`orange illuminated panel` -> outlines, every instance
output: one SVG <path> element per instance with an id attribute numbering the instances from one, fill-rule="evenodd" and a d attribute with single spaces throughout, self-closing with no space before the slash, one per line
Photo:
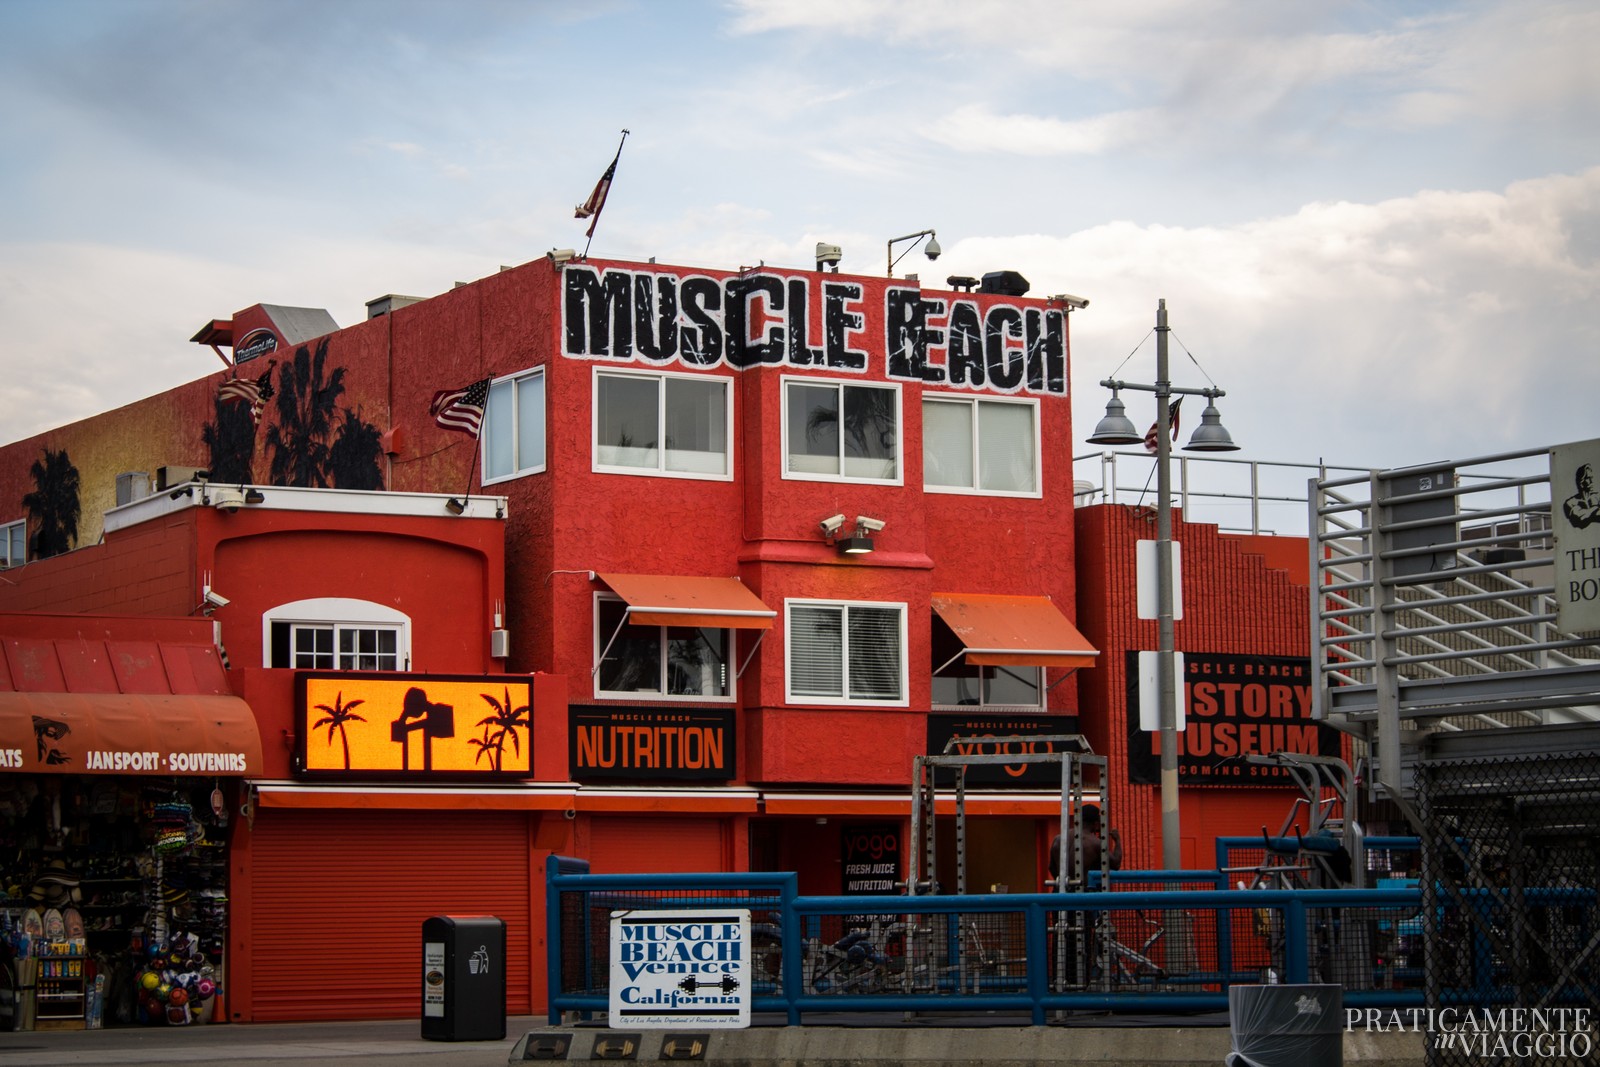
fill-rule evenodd
<path id="1" fill-rule="evenodd" d="M 504 775 L 531 778 L 532 685 L 526 677 L 401 675 L 366 672 L 300 674 L 298 680 L 297 772 L 315 776 L 381 774 L 392 777 L 418 775 L 461 777 Z"/>

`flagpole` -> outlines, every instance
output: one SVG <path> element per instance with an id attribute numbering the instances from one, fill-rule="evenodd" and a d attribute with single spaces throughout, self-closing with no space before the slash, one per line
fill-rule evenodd
<path id="1" fill-rule="evenodd" d="M 458 503 L 453 499 L 447 503 L 447 509 L 458 514 L 464 513 L 470 500 L 470 493 L 474 472 L 478 466 L 481 447 L 481 426 L 480 432 L 474 436 L 475 445 L 474 452 L 468 473 L 466 488 L 460 501 L 460 511 L 456 511 L 452 505 Z"/>
<path id="2" fill-rule="evenodd" d="M 630 130 L 624 128 L 621 132 L 621 137 L 618 148 L 607 172 L 609 174 L 614 174 L 614 169 L 620 159 L 620 154 Z M 586 242 L 583 254 L 583 258 L 587 259 L 590 246 L 592 242 L 594 229 L 598 223 L 598 211 L 596 217 L 586 236 Z"/>

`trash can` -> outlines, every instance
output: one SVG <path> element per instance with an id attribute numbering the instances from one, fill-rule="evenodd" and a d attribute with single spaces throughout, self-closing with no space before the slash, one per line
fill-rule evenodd
<path id="1" fill-rule="evenodd" d="M 421 1036 L 426 1039 L 449 1041 L 501 1040 L 506 1036 L 506 934 L 504 921 L 491 916 L 437 916 L 426 919 L 422 924 L 423 965 Z"/>
<path id="2" fill-rule="evenodd" d="M 1339 1067 L 1343 1061 L 1343 1027 L 1342 986 L 1306 983 L 1302 985 L 1234 985 L 1229 987 L 1231 1050 L 1225 1061 L 1228 1067 Z"/>

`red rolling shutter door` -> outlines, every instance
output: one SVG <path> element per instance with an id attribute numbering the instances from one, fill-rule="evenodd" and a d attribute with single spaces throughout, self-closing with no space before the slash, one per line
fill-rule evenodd
<path id="1" fill-rule="evenodd" d="M 725 840 L 726 827 L 722 820 L 675 817 L 599 816 L 594 819 L 591 832 L 590 862 L 592 873 L 717 872 L 729 870 Z"/>
<path id="2" fill-rule="evenodd" d="M 252 846 L 253 902 L 249 919 L 254 957 L 253 1019 L 257 1022 L 418 1016 L 420 1009 L 421 924 L 435 914 L 493 915 L 506 921 L 508 1013 L 531 1014 L 530 901 L 537 888 L 529 885 L 528 824 L 524 814 L 481 812 L 373 812 L 328 810 L 324 811 L 271 811 L 258 818 Z"/>

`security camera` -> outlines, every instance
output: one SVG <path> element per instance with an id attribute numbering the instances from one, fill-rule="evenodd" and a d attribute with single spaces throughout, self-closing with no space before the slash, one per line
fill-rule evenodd
<path id="1" fill-rule="evenodd" d="M 1090 305 L 1089 299 L 1069 294 L 1058 294 L 1050 298 L 1053 301 L 1058 302 L 1070 308 L 1077 309 L 1083 309 Z"/>
<path id="2" fill-rule="evenodd" d="M 205 605 L 213 609 L 226 607 L 231 603 L 230 599 L 225 597 L 213 589 L 207 588 L 203 594 L 203 598 Z"/>
<path id="3" fill-rule="evenodd" d="M 239 511 L 245 502 L 245 494 L 237 489 L 218 489 L 212 495 L 212 506 L 218 511 L 231 514 Z"/>
<path id="4" fill-rule="evenodd" d="M 570 261 L 576 257 L 576 251 L 570 248 L 564 249 L 553 249 L 545 254 L 552 265 L 558 267 Z"/>
<path id="5" fill-rule="evenodd" d="M 846 517 L 842 514 L 836 514 L 820 521 L 819 526 L 825 535 L 832 536 L 838 532 L 842 526 Z"/>
<path id="6" fill-rule="evenodd" d="M 924 250 L 926 256 L 930 261 L 937 260 L 942 253 L 942 249 L 937 241 L 936 236 L 930 235 L 929 240 Z"/>
<path id="7" fill-rule="evenodd" d="M 819 241 L 816 245 L 815 258 L 820 271 L 824 264 L 838 264 L 842 257 L 842 249 L 839 245 Z"/>
<path id="8" fill-rule="evenodd" d="M 886 520 L 882 520 L 866 516 L 858 516 L 857 521 L 857 527 L 863 529 L 876 533 L 882 531 L 886 525 Z"/>

